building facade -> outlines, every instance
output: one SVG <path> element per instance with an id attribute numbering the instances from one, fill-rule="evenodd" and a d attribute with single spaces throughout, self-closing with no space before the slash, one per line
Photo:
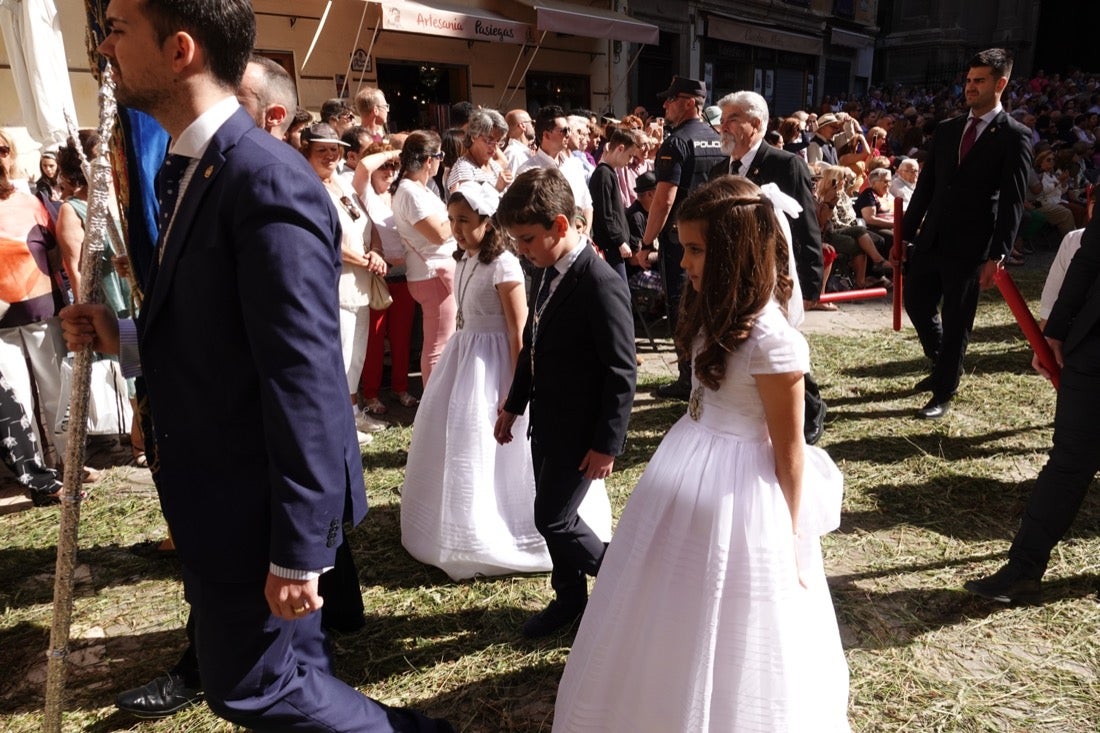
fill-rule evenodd
<path id="1" fill-rule="evenodd" d="M 945 2 L 941 0 L 882 0 L 880 13 L 881 35 L 879 46 L 880 63 L 876 70 L 875 79 L 885 83 L 933 85 L 951 83 L 975 53 L 988 47 L 1003 47 L 1013 52 L 1017 74 L 1033 71 L 1036 30 L 1042 3 L 1031 0 L 977 0 L 970 2 Z"/>

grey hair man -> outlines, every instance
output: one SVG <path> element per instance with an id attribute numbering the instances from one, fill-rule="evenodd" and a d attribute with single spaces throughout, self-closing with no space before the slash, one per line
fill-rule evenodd
<path id="1" fill-rule="evenodd" d="M 913 158 L 905 158 L 897 165 L 896 176 L 892 179 L 889 189 L 889 193 L 893 197 L 902 199 L 903 207 L 908 205 L 916 185 L 919 172 L 919 163 Z"/>
<path id="2" fill-rule="evenodd" d="M 808 309 L 819 300 L 823 281 L 823 248 L 809 168 L 799 156 L 763 143 L 769 117 L 769 109 L 763 97 L 753 92 L 739 91 L 724 96 L 717 103 L 722 112 L 720 133 L 722 150 L 730 157 L 711 170 L 711 178 L 725 174 L 740 174 L 758 185 L 773 183 L 784 193 L 796 200 L 802 207 L 802 213 L 790 222 L 793 248 L 803 300 Z M 824 428 L 825 406 L 814 381 L 808 373 L 805 379 L 806 410 L 805 431 L 807 443 L 814 444 L 820 437 Z"/>

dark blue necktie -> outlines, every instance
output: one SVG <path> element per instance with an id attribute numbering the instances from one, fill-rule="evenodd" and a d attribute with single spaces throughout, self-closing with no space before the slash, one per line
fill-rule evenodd
<path id="1" fill-rule="evenodd" d="M 541 285 L 536 298 L 535 307 L 536 314 L 540 315 L 551 292 L 551 284 L 558 275 L 558 270 L 552 266 L 543 270 L 543 276 Z"/>
<path id="2" fill-rule="evenodd" d="M 190 159 L 187 155 L 169 154 L 166 158 L 158 174 L 156 182 L 159 208 L 158 231 L 158 245 L 162 244 L 170 222 L 174 215 L 179 195 L 180 184 Z"/>

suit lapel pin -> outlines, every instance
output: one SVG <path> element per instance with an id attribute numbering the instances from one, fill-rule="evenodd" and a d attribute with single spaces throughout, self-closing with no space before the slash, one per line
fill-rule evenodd
<path id="1" fill-rule="evenodd" d="M 758 178 L 760 173 L 760 169 L 758 168 L 753 168 L 750 174 L 753 179 Z"/>
<path id="2" fill-rule="evenodd" d="M 209 179 L 214 171 L 214 166 L 210 165 L 205 169 L 204 174 L 204 178 Z"/>

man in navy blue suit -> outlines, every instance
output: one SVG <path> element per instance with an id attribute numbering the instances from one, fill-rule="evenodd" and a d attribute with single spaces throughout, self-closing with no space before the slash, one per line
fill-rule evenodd
<path id="1" fill-rule="evenodd" d="M 255 20 L 249 0 L 112 0 L 107 11 L 108 34 L 99 51 L 112 61 L 119 103 L 143 110 L 158 120 L 171 136 L 170 155 L 159 177 L 162 212 L 157 256 L 148 275 L 144 307 L 138 322 L 117 321 L 100 305 L 72 306 L 62 316 L 68 346 L 119 353 L 126 371 L 141 371 L 146 380 L 154 430 L 149 441 L 161 504 L 182 561 L 186 598 L 192 605 L 196 649 L 208 704 L 219 716 L 254 730 L 451 731 L 449 724 L 379 704 L 333 677 L 319 614 L 318 576 L 333 565 L 344 521 L 359 522 L 367 511 L 361 463 L 340 355 L 336 284 L 340 268 L 338 216 L 304 158 L 257 127 L 234 96 L 254 41 Z"/>

